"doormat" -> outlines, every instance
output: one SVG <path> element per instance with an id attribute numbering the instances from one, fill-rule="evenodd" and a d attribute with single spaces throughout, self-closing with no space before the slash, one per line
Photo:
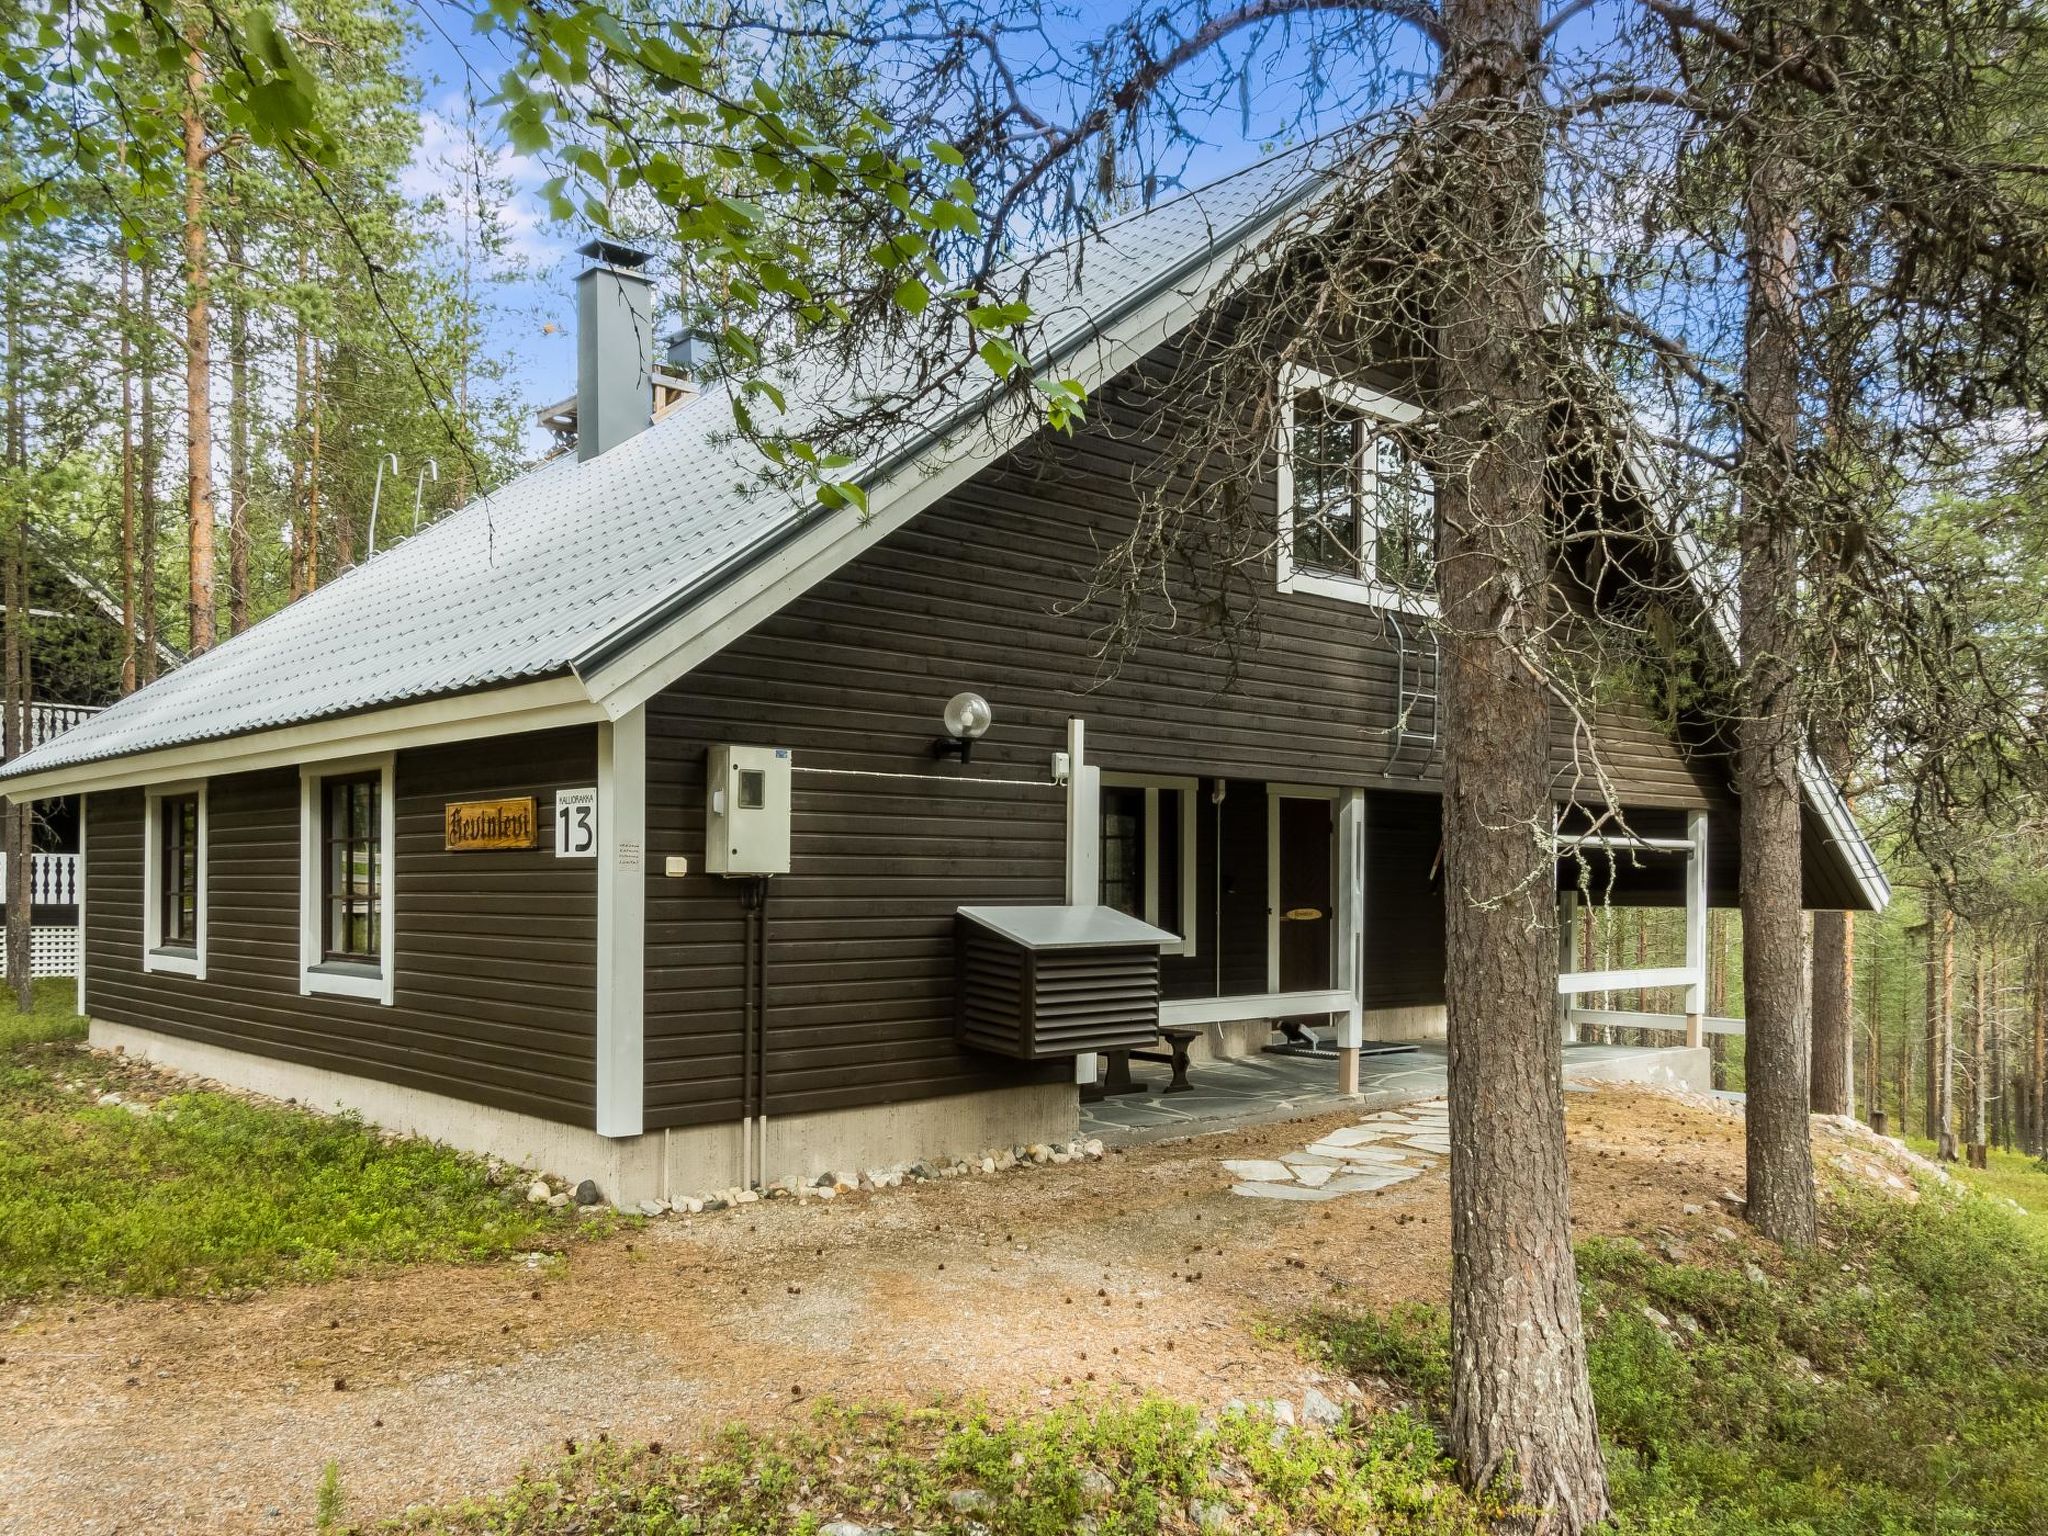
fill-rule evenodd
<path id="1" fill-rule="evenodd" d="M 1334 1045 L 1310 1040 L 1300 1042 L 1287 1041 L 1263 1046 L 1263 1053 L 1284 1056 L 1323 1060 L 1337 1060 L 1340 1053 Z M 1359 1049 L 1360 1057 L 1381 1056 L 1415 1052 L 1417 1048 L 1413 1043 L 1381 1042 L 1364 1042 Z"/>

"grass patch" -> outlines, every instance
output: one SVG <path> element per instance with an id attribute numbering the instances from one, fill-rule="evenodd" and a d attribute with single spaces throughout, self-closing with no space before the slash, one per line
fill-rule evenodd
<path id="1" fill-rule="evenodd" d="M 63 1014 L 60 982 L 33 1016 L 17 1016 L 0 1004 L 0 1210 L 0 1298 L 32 1298 L 62 1291 L 148 1295 L 241 1288 L 280 1281 L 320 1280 L 375 1264 L 476 1258 L 558 1244 L 574 1221 L 524 1201 L 519 1190 L 493 1187 L 481 1162 L 420 1140 L 390 1141 L 360 1122 L 211 1092 L 186 1092 L 137 1105 L 133 1069 L 75 1049 L 76 1022 Z M 101 1103 L 110 1090 L 125 1102 Z"/>
<path id="2" fill-rule="evenodd" d="M 1008 1422 L 971 1412 L 825 1408 L 804 1433 L 765 1438 L 736 1428 L 700 1457 L 597 1444 L 526 1476 L 507 1493 L 448 1510 L 419 1514 L 377 1529 L 454 1536 L 808 1536 L 836 1520 L 899 1531 L 996 1536 L 1157 1536 L 1217 1526 L 1240 1532 L 1314 1531 L 1330 1536 L 1480 1536 L 1503 1508 L 1465 1497 L 1450 1478 L 1428 1426 L 1397 1413 L 1359 1430 L 1277 1432 L 1269 1420 L 1239 1414 L 1207 1425 L 1187 1406 L 1152 1400 L 1132 1405 L 1071 1405 L 1025 1420 Z"/>
<path id="3" fill-rule="evenodd" d="M 34 1011 L 25 1014 L 16 1010 L 10 990 L 0 1001 L 0 1059 L 32 1047 L 84 1041 L 87 1021 L 76 1013 L 76 987 L 72 980 L 46 978 L 33 982 Z"/>
<path id="4" fill-rule="evenodd" d="M 2006 1199 L 2021 1207 L 2021 1222 L 2038 1240 L 2048 1244 L 2048 1164 L 2026 1154 L 1992 1149 L 1988 1151 L 1988 1168 L 1979 1171 L 1961 1162 L 1946 1165 L 1954 1177 L 1987 1194 Z M 1927 1158 L 1935 1157 L 1934 1143 L 1918 1138 L 1908 1138 L 1908 1145 Z"/>
<path id="5" fill-rule="evenodd" d="M 1665 1263 L 1631 1241 L 1589 1241 L 1578 1250 L 1590 1333 L 1590 1366 L 1621 1531 L 1670 1536 L 1929 1536 L 2048 1532 L 2048 1254 L 2009 1207 L 1986 1199 L 1934 1192 L 1915 1206 L 1852 1194 L 1830 1207 L 1828 1251 L 1779 1260 L 1763 1284 L 1730 1267 Z M 1447 1331 L 1427 1309 L 1363 1324 L 1341 1313 L 1308 1319 L 1310 1335 L 1334 1365 L 1403 1383 L 1426 1409 L 1441 1413 Z"/>

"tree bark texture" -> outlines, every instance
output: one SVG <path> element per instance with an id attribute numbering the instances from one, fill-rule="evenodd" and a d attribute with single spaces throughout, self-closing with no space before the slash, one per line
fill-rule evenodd
<path id="1" fill-rule="evenodd" d="M 2037 1156 L 2048 1156 L 2048 935 L 2036 938 L 2032 986 L 2032 1046 L 2030 1079 L 2031 1099 L 2030 1127 L 2032 1132 L 2032 1143 L 2028 1150 Z"/>
<path id="2" fill-rule="evenodd" d="M 31 614 L 27 578 L 28 507 L 16 506 L 0 550 L 0 603 L 4 603 L 4 616 L 0 616 L 0 754 L 10 761 L 29 749 L 29 667 Z M 34 1006 L 31 967 L 31 866 L 33 835 L 33 803 L 8 799 L 0 813 L 5 830 L 0 842 L 6 857 L 5 904 L 5 969 L 20 1012 L 30 1012 Z M 6 457 L 16 477 L 26 476 L 28 430 L 24 393 L 22 316 L 25 309 L 16 266 L 10 261 L 6 295 Z"/>
<path id="3" fill-rule="evenodd" d="M 250 624 L 250 418 L 249 315 L 241 271 L 244 259 L 243 242 L 239 228 L 229 234 L 229 248 L 237 280 L 230 297 L 229 336 L 231 393 L 229 431 L 229 634 L 241 634 Z"/>
<path id="4" fill-rule="evenodd" d="M 1789 172 L 1765 139 L 1753 157 L 1744 214 L 1749 266 L 1744 391 L 1749 408 L 1742 454 L 1739 593 L 1742 708 L 1737 730 L 1744 952 L 1746 1135 L 1749 1218 L 1761 1233 L 1783 1244 L 1809 1248 L 1817 1239 L 1817 1220 L 1809 1126 L 1811 1052 L 1804 1001 L 1799 765 L 1802 725 L 1797 667 L 1800 585 L 1793 478 L 1799 435 L 1798 238 Z"/>
<path id="5" fill-rule="evenodd" d="M 1444 208 L 1458 210 L 1438 308 L 1444 475 L 1440 481 L 1438 543 L 1443 634 L 1444 823 L 1452 1229 L 1452 1450 L 1468 1486 L 1513 1477 L 1540 1530 L 1575 1533 L 1597 1526 L 1609 1511 L 1570 1236 L 1556 984 L 1556 906 L 1548 759 L 1550 704 L 1542 674 L 1551 553 L 1543 480 L 1547 446 L 1542 161 L 1547 116 L 1532 63 L 1541 53 L 1540 0 L 1448 0 L 1439 142 Z"/>
<path id="6" fill-rule="evenodd" d="M 185 187 L 183 239 L 186 293 L 185 352 L 188 468 L 187 525 L 189 564 L 188 601 L 188 648 L 194 656 L 212 648 L 215 636 L 214 591 L 215 548 L 211 402 L 211 325 L 206 216 L 207 135 L 201 109 L 207 91 L 203 60 L 196 44 L 187 47 L 186 101 L 182 117 Z"/>
<path id="7" fill-rule="evenodd" d="M 135 350 L 133 342 L 132 264 L 124 239 L 119 262 L 118 323 L 118 355 L 121 380 L 120 513 L 122 644 L 119 691 L 125 696 L 137 687 L 136 536 Z"/>
<path id="8" fill-rule="evenodd" d="M 1811 1108 L 1816 1114 L 1852 1115 L 1854 1082 L 1853 1015 L 1855 915 L 1845 911 L 1818 911 L 1813 915 L 1812 984 Z"/>
<path id="9" fill-rule="evenodd" d="M 1954 994 L 1955 972 L 1955 916 L 1952 909 L 1945 906 L 1939 915 L 1938 1003 L 1939 1061 L 1935 1088 L 1937 1156 L 1952 1161 L 1958 1156 L 1955 1132 L 1955 1074 L 1956 1040 Z"/>
<path id="10" fill-rule="evenodd" d="M 162 459 L 157 428 L 154 278 L 152 262 L 144 260 L 139 271 L 138 294 L 142 342 L 140 361 L 140 459 L 138 561 L 138 606 L 139 640 L 137 659 L 137 681 L 144 686 L 156 678 L 159 647 L 158 608 L 158 534 L 160 515 L 156 494 Z"/>

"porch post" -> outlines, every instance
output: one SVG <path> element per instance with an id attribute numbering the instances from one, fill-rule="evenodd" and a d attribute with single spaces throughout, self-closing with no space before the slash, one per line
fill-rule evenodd
<path id="1" fill-rule="evenodd" d="M 1362 949 L 1364 926 L 1365 801 L 1362 789 L 1343 790 L 1337 807 L 1337 879 L 1335 895 L 1335 922 L 1338 989 L 1349 994 L 1349 1005 L 1338 1025 L 1338 1087 L 1341 1094 L 1359 1091 L 1359 1068 L 1362 1039 Z"/>
<path id="2" fill-rule="evenodd" d="M 623 1138 L 642 1134 L 644 1112 L 644 965 L 646 879 L 643 856 L 646 822 L 646 708 L 637 706 L 614 721 L 598 724 L 598 802 L 596 1040 L 596 1130 L 600 1136 Z"/>
<path id="3" fill-rule="evenodd" d="M 1077 717 L 1068 721 L 1069 772 L 1067 786 L 1066 897 L 1069 905 L 1094 905 L 1100 902 L 1100 770 L 1085 763 L 1085 722 Z"/>
<path id="4" fill-rule="evenodd" d="M 1100 902 L 1100 770 L 1085 763 L 1085 721 L 1077 717 L 1069 719 L 1067 738 L 1068 764 L 1066 819 L 1065 877 L 1066 899 L 1069 905 L 1094 905 Z M 1100 1068 L 1098 1053 L 1089 1052 L 1076 1055 L 1074 1081 L 1084 1087 L 1097 1081 Z"/>
<path id="5" fill-rule="evenodd" d="M 1567 976 L 1575 970 L 1577 926 L 1579 921 L 1579 892 L 1571 888 L 1558 894 L 1558 971 L 1561 976 Z M 1566 1043 L 1577 1043 L 1577 1027 L 1570 1015 L 1577 997 L 1559 993 L 1559 1017 L 1562 1040 Z"/>
<path id="6" fill-rule="evenodd" d="M 1688 813 L 1687 829 L 1692 846 L 1686 857 L 1685 890 L 1685 964 L 1693 976 L 1685 991 L 1685 1037 L 1688 1048 L 1704 1044 L 1705 975 L 1708 899 L 1707 837 L 1708 820 L 1706 811 L 1696 810 Z"/>

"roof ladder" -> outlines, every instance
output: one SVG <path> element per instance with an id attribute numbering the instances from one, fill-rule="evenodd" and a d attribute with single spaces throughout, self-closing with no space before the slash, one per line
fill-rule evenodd
<path id="1" fill-rule="evenodd" d="M 1396 718 L 1391 732 L 1387 768 L 1391 768 L 1407 744 L 1417 742 L 1433 750 L 1438 741 L 1438 681 L 1441 661 L 1440 644 L 1434 629 L 1426 625 L 1413 644 L 1397 612 L 1390 609 L 1384 612 L 1396 638 L 1397 672 Z M 1425 771 L 1433 753 L 1426 751 L 1417 769 L 1418 776 Z M 1426 708 L 1426 729 L 1421 722 Z"/>

